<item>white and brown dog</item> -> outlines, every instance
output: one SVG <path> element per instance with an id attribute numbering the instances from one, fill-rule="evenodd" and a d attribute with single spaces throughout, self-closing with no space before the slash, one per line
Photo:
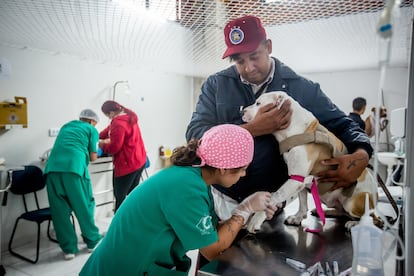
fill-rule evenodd
<path id="1" fill-rule="evenodd" d="M 292 115 L 289 127 L 275 132 L 274 135 L 279 143 L 281 152 L 287 165 L 290 178 L 277 191 L 272 194 L 272 203 L 276 204 L 285 201 L 299 192 L 299 209 L 296 214 L 287 218 L 285 223 L 299 225 L 306 216 L 308 211 L 306 186 L 311 184 L 313 176 L 319 172 L 328 168 L 320 164 L 321 160 L 329 159 L 335 156 L 347 154 L 344 144 L 318 122 L 312 113 L 303 108 L 300 104 L 284 92 L 276 91 L 262 94 L 254 104 L 244 109 L 243 120 L 247 122 L 253 120 L 259 108 L 273 102 L 278 108 L 288 98 L 291 103 Z M 328 207 L 333 208 L 339 213 L 349 216 L 354 220 L 359 218 L 364 214 L 365 193 L 369 193 L 371 209 L 377 201 L 377 188 L 375 180 L 367 169 L 359 177 L 355 186 L 345 189 L 329 190 L 335 183 L 325 183 L 317 186 L 321 201 Z M 253 233 L 260 229 L 265 219 L 265 212 L 257 212 L 250 220 L 247 226 L 248 231 Z M 347 223 L 347 227 L 352 227 L 353 223 Z"/>

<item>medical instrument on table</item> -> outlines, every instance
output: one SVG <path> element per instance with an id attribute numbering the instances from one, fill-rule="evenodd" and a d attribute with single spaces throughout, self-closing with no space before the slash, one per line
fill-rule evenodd
<path id="1" fill-rule="evenodd" d="M 306 271 L 303 272 L 299 275 L 302 276 L 307 276 L 316 275 L 314 274 L 318 272 L 318 267 L 320 264 L 320 262 L 318 262 L 313 265 L 307 268 Z"/>
<path id="2" fill-rule="evenodd" d="M 311 266 L 308 267 L 305 271 L 300 274 L 300 276 L 311 276 L 315 275 L 322 276 L 338 276 L 338 265 L 337 261 L 333 261 L 333 263 L 332 265 L 334 269 L 334 275 L 332 272 L 330 268 L 330 266 L 328 262 L 325 262 L 325 266 L 326 266 L 325 270 L 324 270 L 322 265 L 321 262 L 317 262 Z"/>
<path id="3" fill-rule="evenodd" d="M 320 262 L 318 262 L 317 273 L 318 271 L 318 276 L 326 276 L 325 272 Z"/>
<path id="4" fill-rule="evenodd" d="M 325 263 L 325 267 L 326 275 L 329 276 L 333 276 L 332 272 L 330 268 L 330 266 L 328 262 Z"/>
<path id="5" fill-rule="evenodd" d="M 352 267 L 349 268 L 339 273 L 339 269 L 338 262 L 333 260 L 332 265 L 332 271 L 329 264 L 329 262 L 325 262 L 325 269 L 323 269 L 323 267 L 321 263 L 320 262 L 316 262 L 316 263 L 310 266 L 304 271 L 299 275 L 302 276 L 312 276 L 316 275 L 321 276 L 344 276 L 351 275 L 351 271 Z M 296 263 L 298 261 L 293 260 L 294 262 L 292 263 Z M 287 263 L 288 263 L 287 259 L 289 258 L 286 258 Z"/>
<path id="6" fill-rule="evenodd" d="M 287 258 L 286 259 L 286 263 L 289 264 L 289 265 L 297 270 L 302 271 L 305 269 L 306 269 L 306 265 L 303 263 L 299 261 L 293 259 Z"/>
<path id="7" fill-rule="evenodd" d="M 339 266 L 337 261 L 333 261 L 333 272 L 334 276 L 338 276 L 339 272 Z"/>

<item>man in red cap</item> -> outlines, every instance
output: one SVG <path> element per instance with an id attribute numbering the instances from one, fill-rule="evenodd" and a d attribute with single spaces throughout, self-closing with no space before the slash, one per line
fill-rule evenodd
<path id="1" fill-rule="evenodd" d="M 275 192 L 288 178 L 287 166 L 279 152 L 279 145 L 271 133 L 287 127 L 290 122 L 291 114 L 290 103 L 286 102 L 278 109 L 271 104 L 262 107 L 253 121 L 246 123 L 242 121 L 242 108 L 254 103 L 261 94 L 270 91 L 284 91 L 315 115 L 320 122 L 340 139 L 346 146 L 350 154 L 324 161 L 323 165 L 333 165 L 336 169 L 328 169 L 319 175 L 319 182 L 336 182 L 335 188 L 352 186 L 358 177 L 367 165 L 373 151 L 368 137 L 361 129 L 322 92 L 319 85 L 298 75 L 291 69 L 277 59 L 270 56 L 272 52 L 272 41 L 266 37 L 266 32 L 260 19 L 254 16 L 246 16 L 229 21 L 224 28 L 224 37 L 227 48 L 222 58 L 228 58 L 235 64 L 230 67 L 209 77 L 202 86 L 202 90 L 197 105 L 187 129 L 186 136 L 188 140 L 201 137 L 203 133 L 215 125 L 219 124 L 228 123 L 240 125 L 246 129 L 254 136 L 255 148 L 253 161 L 248 167 L 246 176 L 240 179 L 236 184 L 229 188 L 214 186 L 223 193 L 240 202 L 249 195 L 257 191 L 264 191 Z"/>

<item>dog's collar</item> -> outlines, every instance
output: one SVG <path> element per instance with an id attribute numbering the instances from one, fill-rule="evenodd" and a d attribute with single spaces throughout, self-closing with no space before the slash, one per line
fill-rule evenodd
<path id="1" fill-rule="evenodd" d="M 306 144 L 311 143 L 324 144 L 328 145 L 331 149 L 334 157 L 346 154 L 347 151 L 343 143 L 338 143 L 338 139 L 329 132 L 326 128 L 321 125 L 317 119 L 315 119 L 304 133 L 291 136 L 280 142 L 279 143 L 279 148 L 280 154 L 282 154 L 297 146 Z"/>
<path id="2" fill-rule="evenodd" d="M 307 184 L 313 183 L 312 182 L 314 178 L 314 176 L 310 175 L 306 177 L 299 175 L 292 175 L 291 174 L 290 179 Z"/>

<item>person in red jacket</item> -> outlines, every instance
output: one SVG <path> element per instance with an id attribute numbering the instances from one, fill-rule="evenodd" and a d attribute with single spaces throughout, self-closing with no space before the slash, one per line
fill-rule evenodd
<path id="1" fill-rule="evenodd" d="M 125 198 L 139 183 L 146 161 L 146 152 L 140 129 L 138 123 L 138 118 L 135 112 L 112 100 L 108 100 L 102 104 L 101 110 L 111 121 L 108 127 L 101 131 L 99 135 L 100 140 L 99 145 L 103 152 L 110 154 L 113 158 L 114 171 L 113 180 L 113 185 L 115 200 L 115 213 Z"/>

